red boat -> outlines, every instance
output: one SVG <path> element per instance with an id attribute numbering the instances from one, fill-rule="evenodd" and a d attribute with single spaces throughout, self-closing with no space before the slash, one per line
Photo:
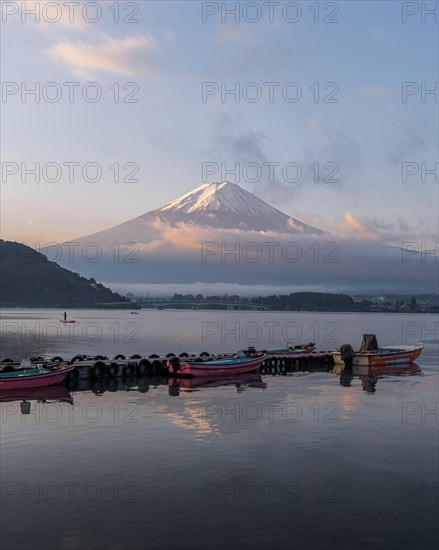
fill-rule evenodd
<path id="1" fill-rule="evenodd" d="M 73 366 L 58 365 L 53 367 L 41 367 L 25 369 L 20 368 L 5 372 L 5 368 L 0 374 L 0 390 L 3 394 L 3 390 L 17 390 L 49 386 L 61 383 L 75 367 Z"/>
<path id="2" fill-rule="evenodd" d="M 214 377 L 218 375 L 247 373 L 256 370 L 265 359 L 267 355 L 262 355 L 258 357 L 250 357 L 246 356 L 240 357 L 230 357 L 221 359 L 202 361 L 186 361 L 179 364 L 176 368 L 179 374 L 197 376 L 209 376 Z M 173 359 L 175 361 L 176 357 L 171 360 L 167 361 L 167 368 L 172 375 L 174 371 Z"/>

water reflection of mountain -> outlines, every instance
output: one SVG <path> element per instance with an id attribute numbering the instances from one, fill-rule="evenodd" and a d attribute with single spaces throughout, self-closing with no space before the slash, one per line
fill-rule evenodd
<path id="1" fill-rule="evenodd" d="M 175 379 L 165 376 L 132 377 L 126 378 L 69 381 L 67 387 L 71 390 L 78 405 L 85 399 L 89 399 L 90 391 L 99 397 L 101 405 L 111 400 L 111 392 L 114 392 L 114 400 L 135 402 L 135 406 L 146 410 L 145 418 L 157 417 L 167 421 L 174 426 L 192 432 L 197 439 L 215 436 L 215 442 L 219 441 L 218 437 L 226 433 L 236 433 L 252 427 L 249 422 L 240 423 L 241 409 L 246 412 L 246 403 L 254 403 L 260 400 L 260 395 L 255 400 L 254 391 L 260 394 L 268 386 L 260 374 L 246 373 L 244 374 L 218 378 L 187 378 Z M 231 407 L 235 411 L 231 417 L 226 411 Z"/>
<path id="2" fill-rule="evenodd" d="M 210 388 L 226 386 L 235 386 L 238 393 L 244 392 L 247 387 L 264 389 L 267 387 L 267 383 L 263 381 L 260 374 L 250 373 L 243 373 L 243 374 L 218 377 L 212 377 L 206 378 L 202 377 L 174 379 L 169 379 L 168 383 L 169 391 L 169 395 L 174 396 L 179 395 L 180 391 L 184 391 L 189 392 L 194 391 L 198 391 L 203 388 Z"/>

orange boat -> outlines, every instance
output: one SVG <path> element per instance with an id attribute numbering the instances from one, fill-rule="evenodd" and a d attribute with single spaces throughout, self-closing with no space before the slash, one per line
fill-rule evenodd
<path id="1" fill-rule="evenodd" d="M 403 345 L 378 347 L 376 336 L 372 334 L 365 334 L 359 351 L 354 351 L 348 344 L 341 347 L 351 349 L 350 357 L 346 358 L 346 352 L 341 349 L 332 353 L 335 367 L 334 372 L 340 372 L 347 364 L 351 364 L 353 374 L 368 376 L 370 373 L 375 374 L 388 374 L 398 372 L 405 369 L 419 357 L 424 347 L 422 344 L 414 345 Z"/>

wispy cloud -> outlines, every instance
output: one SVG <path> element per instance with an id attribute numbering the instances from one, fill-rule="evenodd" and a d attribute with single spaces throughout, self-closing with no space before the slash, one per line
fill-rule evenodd
<path id="1" fill-rule="evenodd" d="M 346 228 L 357 231 L 358 232 L 365 232 L 366 230 L 365 224 L 358 219 L 353 216 L 351 212 L 347 211 L 346 211 L 344 215 L 343 221 Z"/>
<path id="2" fill-rule="evenodd" d="M 390 95 L 390 91 L 385 86 L 379 85 L 369 85 L 363 87 L 363 90 L 368 93 L 372 94 L 381 95 Z"/>
<path id="3" fill-rule="evenodd" d="M 245 27 L 228 24 L 219 24 L 213 40 L 222 50 L 222 63 L 213 67 L 214 72 L 226 75 L 239 75 L 240 79 L 245 74 L 258 74 L 261 70 L 273 75 L 273 71 L 283 69 L 288 66 L 289 71 L 297 65 L 292 60 L 292 55 L 288 45 L 275 39 L 275 34 L 278 29 L 277 25 L 266 23 Z"/>
<path id="4" fill-rule="evenodd" d="M 61 26 L 65 31 L 65 26 L 72 30 L 81 30 L 90 25 L 82 15 L 81 6 L 72 2 L 70 6 L 66 3 L 61 1 L 45 0 L 23 0 L 20 2 L 1 2 L 1 9 L 3 21 L 12 22 L 24 22 L 28 25 L 33 25 L 40 30 L 46 33 L 49 28 L 52 32 L 56 26 Z"/>
<path id="5" fill-rule="evenodd" d="M 155 51 L 158 47 L 156 40 L 150 35 L 135 35 L 122 38 L 113 38 L 103 33 L 100 43 L 93 43 L 81 41 L 75 42 L 59 42 L 46 50 L 49 57 L 55 61 L 65 64 L 77 77 L 88 78 L 102 72 L 117 74 L 130 77 L 138 75 L 143 76 L 154 76 L 157 72 L 145 58 L 145 51 Z"/>
<path id="6" fill-rule="evenodd" d="M 370 32 L 375 40 L 380 42 L 389 40 L 391 37 L 391 33 L 388 32 L 381 29 L 374 29 Z"/>
<path id="7" fill-rule="evenodd" d="M 343 219 L 339 223 L 335 233 L 342 237 L 352 239 L 360 238 L 365 241 L 370 240 L 379 240 L 391 237 L 391 232 L 394 228 L 394 225 L 375 218 L 369 219 L 365 217 L 354 216 L 349 210 L 344 211 Z"/>

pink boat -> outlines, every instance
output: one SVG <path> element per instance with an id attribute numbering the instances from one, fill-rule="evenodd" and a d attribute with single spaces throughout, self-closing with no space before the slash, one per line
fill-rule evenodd
<path id="1" fill-rule="evenodd" d="M 203 361 L 186 361 L 178 365 L 177 370 L 179 374 L 197 376 L 209 376 L 213 377 L 217 375 L 234 374 L 248 373 L 256 370 L 265 359 L 267 355 L 262 355 L 259 357 L 230 357 L 222 359 Z M 167 362 L 167 366 L 170 374 L 173 374 L 174 368 L 172 361 L 175 361 L 176 357 Z"/>
<path id="2" fill-rule="evenodd" d="M 73 366 L 68 367 L 63 365 L 59 365 L 51 368 L 46 368 L 42 367 L 38 368 L 22 369 L 17 369 L 12 371 L 0 372 L 0 391 L 7 390 L 16 390 L 49 386 L 61 383 L 75 367 Z"/>

